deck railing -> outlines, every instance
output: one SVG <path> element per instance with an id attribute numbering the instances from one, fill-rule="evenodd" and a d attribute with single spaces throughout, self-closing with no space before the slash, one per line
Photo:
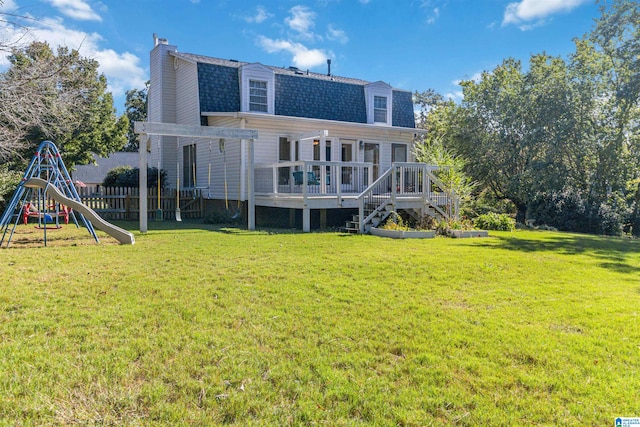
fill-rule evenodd
<path id="1" fill-rule="evenodd" d="M 340 198 L 344 195 L 358 195 L 372 183 L 373 163 L 337 162 L 307 161 L 255 165 L 255 195 L 295 195 L 307 197 L 334 196 Z"/>

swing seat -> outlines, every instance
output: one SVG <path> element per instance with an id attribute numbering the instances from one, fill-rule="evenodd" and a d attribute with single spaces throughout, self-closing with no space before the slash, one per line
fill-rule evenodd
<path id="1" fill-rule="evenodd" d="M 53 212 L 47 213 L 42 213 L 33 207 L 32 203 L 26 203 L 23 209 L 23 221 L 24 225 L 27 225 L 29 217 L 42 218 L 45 223 L 52 223 L 55 217 L 63 217 L 65 225 L 68 225 L 69 219 L 69 214 L 71 213 L 71 209 L 63 205 L 60 205 L 60 209 L 58 213 Z M 55 208 L 51 206 L 50 208 Z"/>

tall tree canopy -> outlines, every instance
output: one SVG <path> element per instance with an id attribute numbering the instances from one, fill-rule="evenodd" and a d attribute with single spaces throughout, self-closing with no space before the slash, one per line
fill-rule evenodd
<path id="1" fill-rule="evenodd" d="M 129 122 L 127 137 L 128 141 L 124 151 L 137 151 L 139 146 L 139 135 L 134 132 L 134 123 L 137 121 L 146 121 L 147 117 L 147 109 L 149 81 L 147 81 L 144 89 L 132 89 L 127 91 L 125 105 L 126 112 Z"/>
<path id="2" fill-rule="evenodd" d="M 640 234 L 640 4 L 630 0 L 617 0 L 602 4 L 600 17 L 591 32 L 575 41 L 575 52 L 566 59 L 540 54 L 532 55 L 526 70 L 518 60 L 509 58 L 493 70 L 484 72 L 479 79 L 461 82 L 464 99 L 455 108 L 443 102 L 431 90 L 417 97 L 418 104 L 432 103 L 419 118 L 418 123 L 429 130 L 455 156 L 465 159 L 465 171 L 478 183 L 480 191 L 490 191 L 497 199 L 510 200 L 517 209 L 517 220 L 523 222 L 527 216 L 567 229 L 617 234 L 625 223 L 636 234 Z"/>
<path id="3" fill-rule="evenodd" d="M 107 82 L 105 76 L 98 73 L 98 61 L 80 56 L 78 51 L 61 47 L 54 53 L 47 43 L 35 42 L 23 49 L 13 49 L 9 58 L 10 68 L 0 76 L 0 159 L 7 161 L 28 153 L 43 139 L 53 140 L 63 153 L 64 161 L 69 164 L 84 164 L 92 160 L 91 152 L 104 156 L 123 148 L 126 142 L 126 134 L 128 123 L 126 116 L 117 117 L 111 93 L 107 91 Z"/>

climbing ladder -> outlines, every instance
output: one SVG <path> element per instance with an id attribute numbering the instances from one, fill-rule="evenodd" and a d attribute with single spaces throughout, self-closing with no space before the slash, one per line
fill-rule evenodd
<path id="1" fill-rule="evenodd" d="M 80 198 L 62 159 L 58 148 L 50 141 L 43 141 L 39 146 L 23 176 L 0 220 L 0 231 L 3 235 L 0 239 L 0 248 L 6 243 L 7 248 L 10 244 L 15 230 L 21 219 L 21 214 L 28 204 L 32 203 L 39 208 L 39 215 L 42 215 L 42 224 L 44 232 L 44 245 L 47 246 L 47 215 L 52 217 L 59 214 L 59 206 L 51 208 L 46 195 L 46 188 L 33 188 L 26 185 L 31 178 L 39 178 L 45 180 L 48 186 L 52 186 L 58 189 L 62 194 L 70 199 L 81 202 Z M 86 220 L 82 214 L 71 211 L 69 215 L 78 228 L 78 217 L 97 243 L 99 241 L 95 231 L 90 221 Z"/>
<path id="2" fill-rule="evenodd" d="M 443 183 L 433 173 L 438 167 L 421 163 L 393 163 L 391 167 L 371 185 L 358 196 L 359 211 L 347 225 L 346 230 L 361 233 L 368 233 L 370 228 L 376 226 L 381 223 L 394 211 L 404 210 L 415 216 L 422 217 L 426 215 L 439 219 L 445 219 L 458 218 L 458 198 L 453 194 L 447 192 Z"/>

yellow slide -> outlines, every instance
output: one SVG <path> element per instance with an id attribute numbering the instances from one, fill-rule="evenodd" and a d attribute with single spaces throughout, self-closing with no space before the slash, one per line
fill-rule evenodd
<path id="1" fill-rule="evenodd" d="M 64 195 L 59 189 L 54 186 L 48 184 L 45 180 L 38 178 L 30 178 L 25 184 L 26 187 L 35 188 L 40 188 L 45 189 L 47 195 L 59 203 L 71 208 L 80 213 L 91 222 L 94 227 L 112 236 L 122 244 L 134 244 L 135 240 L 133 234 L 104 220 L 94 211 L 85 205 Z"/>

